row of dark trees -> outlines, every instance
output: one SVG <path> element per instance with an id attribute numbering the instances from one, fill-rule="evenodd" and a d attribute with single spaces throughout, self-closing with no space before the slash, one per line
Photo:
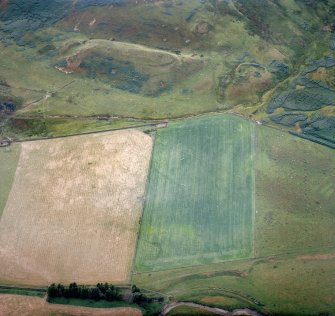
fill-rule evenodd
<path id="1" fill-rule="evenodd" d="M 66 286 L 60 283 L 56 285 L 55 282 L 49 286 L 47 291 L 49 302 L 53 298 L 61 297 L 66 298 L 91 299 L 97 301 L 101 300 L 114 301 L 123 301 L 124 299 L 120 292 L 118 288 L 108 283 L 98 283 L 95 287 L 83 285 L 79 285 L 74 282 Z M 145 304 L 157 302 L 164 303 L 164 297 L 150 297 L 141 292 L 141 290 L 134 284 L 131 289 L 131 296 L 129 299 L 129 301 L 140 305 Z"/>
<path id="2" fill-rule="evenodd" d="M 48 288 L 48 298 L 62 297 L 66 298 L 70 298 L 91 299 L 98 301 L 103 299 L 109 301 L 120 301 L 123 299 L 119 292 L 117 288 L 111 284 L 105 283 L 99 283 L 94 287 L 89 287 L 85 285 L 78 285 L 74 282 L 67 286 L 62 285 L 64 284 L 58 284 L 52 283 Z"/>

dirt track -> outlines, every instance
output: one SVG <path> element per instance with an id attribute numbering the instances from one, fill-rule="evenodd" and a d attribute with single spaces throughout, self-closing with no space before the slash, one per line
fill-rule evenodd
<path id="1" fill-rule="evenodd" d="M 176 302 L 178 303 L 174 303 L 166 305 L 163 311 L 161 312 L 160 316 L 166 316 L 170 311 L 179 306 L 188 306 L 198 308 L 212 313 L 216 315 L 235 316 L 233 315 L 259 316 L 260 316 L 260 314 L 256 312 L 249 309 L 237 309 L 231 312 L 221 309 L 217 308 L 213 308 L 190 302 Z"/>

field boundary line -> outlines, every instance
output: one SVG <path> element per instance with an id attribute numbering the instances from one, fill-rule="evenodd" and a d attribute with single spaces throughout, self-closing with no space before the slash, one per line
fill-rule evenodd
<path id="1" fill-rule="evenodd" d="M 48 287 L 34 287 L 28 286 L 26 287 L 22 286 L 18 286 L 10 285 L 0 284 L 0 289 L 6 289 L 23 290 L 33 291 L 42 292 L 46 292 Z"/>
<path id="2" fill-rule="evenodd" d="M 78 133 L 68 135 L 58 136 L 43 137 L 30 139 L 14 140 L 13 139 L 13 143 L 19 143 L 37 141 L 43 140 L 58 139 L 72 137 L 85 135 L 98 134 L 106 133 L 110 132 L 123 130 L 134 129 L 145 127 L 155 127 L 160 128 L 159 126 L 160 124 L 164 124 L 168 123 L 166 121 L 162 121 L 162 122 L 155 123 L 151 123 L 133 126 L 118 128 L 103 130 Z"/>
<path id="3" fill-rule="evenodd" d="M 209 111 L 200 112 L 193 114 L 187 114 L 179 116 L 163 117 L 145 117 L 141 118 L 137 117 L 133 117 L 106 115 L 110 118 L 131 120 L 138 121 L 154 121 L 161 120 L 165 123 L 170 120 L 171 121 L 179 121 L 196 118 L 208 115 L 232 115 L 240 118 L 247 121 L 257 124 L 254 120 L 248 118 L 239 113 L 234 112 L 230 109 L 225 110 Z M 301 134 L 295 133 L 294 131 L 277 126 L 271 124 L 271 122 L 262 122 L 262 125 L 282 132 L 287 133 L 300 138 L 319 144 L 319 145 L 328 147 L 335 150 L 335 145 L 330 144 L 319 141 Z M 97 119 L 102 116 L 86 116 L 88 117 L 73 115 L 71 116 L 61 117 L 58 115 L 54 115 L 48 116 L 47 114 L 47 118 L 56 119 L 71 119 L 75 120 L 88 119 Z M 18 114 L 17 119 L 45 119 L 45 117 L 37 116 L 19 116 Z M 84 135 L 88 133 L 98 133 L 103 131 L 97 131 L 95 132 L 90 132 L 78 133 L 69 135 L 61 136 L 56 136 L 52 138 L 67 137 L 80 135 Z M 66 87 L 74 82 L 75 80 L 56 90 L 56 91 L 60 90 Z M 137 128 L 133 126 L 134 127 L 129 127 L 121 128 L 119 129 Z M 110 130 L 105 130 L 105 131 L 120 130 L 118 129 L 112 129 Z M 44 97 L 37 101 L 38 102 L 44 99 Z M 32 103 L 23 107 L 24 108 L 32 104 Z M 41 138 L 44 139 L 49 139 L 47 138 Z M 27 140 L 21 140 L 24 141 L 29 141 Z"/>
<path id="4" fill-rule="evenodd" d="M 147 201 L 142 221 L 149 224 L 144 227 L 149 230 L 152 223 L 158 223 L 160 229 L 151 234 L 145 234 L 145 239 L 141 238 L 139 244 L 140 252 L 137 256 L 135 272 L 150 270 L 169 270 L 173 268 L 196 266 L 211 262 L 219 262 L 243 258 L 253 258 L 252 224 L 253 218 L 253 178 L 252 174 L 253 158 L 252 133 L 255 127 L 251 122 L 231 115 L 217 115 L 185 122 L 174 124 L 169 127 L 174 131 L 170 134 L 169 130 L 159 131 L 154 148 L 154 161 L 159 146 L 159 154 L 169 158 L 163 161 L 164 168 L 159 167 L 161 162 L 157 162 L 158 170 L 155 170 L 153 180 L 153 164 L 151 168 L 150 188 L 153 192 L 146 197 L 150 199 L 150 214 L 145 214 L 149 205 Z M 224 237 L 233 241 L 233 233 L 231 228 L 221 235 L 222 227 L 217 221 L 213 220 L 213 214 L 209 218 L 212 229 L 221 233 L 216 235 L 218 240 L 217 247 L 209 250 L 204 246 L 194 251 L 191 243 L 188 251 L 188 240 L 183 244 L 185 251 L 180 252 L 178 239 L 171 237 L 167 237 L 171 234 L 170 227 L 174 227 L 171 218 L 175 215 L 172 209 L 178 207 L 174 205 L 170 207 L 176 195 L 179 199 L 179 192 L 182 192 L 180 196 L 191 196 L 192 200 L 185 202 L 178 200 L 181 208 L 185 208 L 183 220 L 189 220 L 190 227 L 185 236 L 191 231 L 190 237 L 186 237 L 194 243 L 199 237 L 192 233 L 203 219 L 195 219 L 195 211 L 202 215 L 203 207 L 194 206 L 194 201 L 206 201 L 213 204 L 213 213 L 220 221 L 225 216 L 229 216 L 230 220 L 225 222 L 228 227 L 233 221 L 233 216 L 236 216 L 238 223 L 244 230 L 242 237 L 234 237 L 234 246 L 231 241 L 226 242 L 233 248 L 222 248 L 221 244 Z M 237 194 L 232 195 L 232 190 L 226 177 L 221 176 L 226 172 L 235 187 L 241 186 L 243 199 L 236 200 Z M 207 170 L 217 177 L 214 183 L 206 173 L 203 181 L 199 184 L 194 181 L 202 174 L 198 170 Z M 194 162 L 185 175 L 181 170 L 176 173 L 176 167 L 180 168 L 187 160 L 183 161 L 185 157 Z M 235 148 L 239 147 L 240 142 L 244 150 L 239 151 L 239 161 L 234 163 L 230 157 L 236 156 Z M 168 207 L 170 220 L 165 223 L 163 219 L 165 207 Z M 216 138 L 221 145 L 216 149 L 214 142 L 208 143 L 209 136 Z M 202 182 L 213 185 L 214 194 L 207 191 Z M 224 199 L 228 200 L 229 208 L 238 210 L 238 215 L 231 215 L 232 211 L 226 207 Z M 201 168 L 200 163 L 204 161 L 205 165 L 210 157 L 213 162 L 206 168 Z M 222 139 L 225 134 L 237 137 L 235 142 L 229 142 L 227 136 Z M 169 196 L 166 201 L 160 199 L 160 194 Z M 162 183 L 159 179 L 163 173 L 167 175 Z M 156 185 L 161 189 L 159 194 L 154 193 Z M 177 153 L 177 159 L 173 156 L 169 156 L 175 149 Z M 164 231 L 165 239 L 161 237 L 159 230 Z M 152 200 L 161 201 L 151 206 Z M 243 216 L 247 217 L 247 221 L 243 220 Z M 232 173 L 234 169 L 238 176 Z M 197 141 L 191 142 L 196 137 Z M 141 236 L 144 230 L 142 226 Z M 170 244 L 174 249 L 170 248 Z"/>
<path id="5" fill-rule="evenodd" d="M 135 273 L 133 274 L 138 275 L 149 273 L 154 273 L 166 271 L 178 270 L 192 268 L 208 266 L 215 265 L 219 265 L 228 262 L 232 262 L 250 260 L 257 260 L 266 258 L 270 258 L 275 256 L 277 255 L 267 255 L 269 256 L 259 257 L 251 257 L 251 256 L 243 258 L 231 259 L 222 261 L 209 264 L 204 264 L 192 265 L 182 266 L 170 269 L 169 268 L 165 269 L 154 270 L 138 271 Z"/>
<path id="6" fill-rule="evenodd" d="M 1 188 L 2 192 L 4 192 L 8 191 L 5 197 L 4 193 L 1 194 L 0 211 L 0 221 L 6 208 L 6 205 L 11 192 L 16 175 L 18 166 L 20 161 L 22 147 L 19 143 L 19 145 L 17 145 L 17 149 L 10 148 L 9 146 L 4 147 L 5 149 L 4 151 L 14 152 L 14 157 L 11 157 L 11 161 L 15 161 L 15 168 L 12 169 L 10 166 L 7 166 L 6 170 L 7 168 L 8 174 L 7 171 L 5 176 L 3 172 L 0 176 L 4 177 L 8 179 L 9 172 L 11 180 L 8 183 L 7 180 L 5 186 L 9 189 L 5 190 L 4 188 Z M 17 151 L 17 157 L 16 155 L 15 151 Z"/>
<path id="7" fill-rule="evenodd" d="M 150 180 L 152 166 L 153 158 L 156 142 L 156 135 L 153 136 L 153 142 L 151 154 L 148 169 L 147 178 L 145 188 L 144 198 L 142 210 L 140 217 L 139 228 L 137 234 L 137 240 L 136 242 L 134 256 L 131 269 L 131 278 L 132 280 L 132 275 L 134 275 L 138 274 L 138 272 L 134 270 L 135 266 L 136 259 L 138 251 L 139 242 L 141 234 L 142 222 L 147 201 L 147 196 Z"/>
<path id="8" fill-rule="evenodd" d="M 251 138 L 252 164 L 252 215 L 252 257 L 255 257 L 255 241 L 256 211 L 256 170 L 255 172 L 256 164 L 256 158 L 257 160 L 256 153 L 256 128 L 255 124 L 250 123 L 252 131 L 251 134 Z"/>
<path id="9" fill-rule="evenodd" d="M 265 256 L 254 257 L 250 257 L 235 259 L 226 260 L 209 264 L 204 264 L 184 266 L 179 267 L 170 269 L 150 270 L 137 272 L 136 274 L 139 275 L 151 273 L 156 273 L 175 270 L 175 271 L 195 268 L 204 267 L 218 266 L 228 262 L 247 261 L 255 261 L 267 259 L 272 259 L 285 256 L 289 256 L 289 259 L 294 259 L 294 256 L 303 255 L 313 254 L 317 254 L 318 252 L 327 250 L 331 250 L 335 249 L 334 245 L 330 246 L 326 245 L 328 246 L 322 246 L 317 248 L 313 248 L 310 252 L 307 252 L 303 253 L 295 251 L 278 253 L 265 255 Z M 190 273 L 191 275 L 195 273 Z"/>

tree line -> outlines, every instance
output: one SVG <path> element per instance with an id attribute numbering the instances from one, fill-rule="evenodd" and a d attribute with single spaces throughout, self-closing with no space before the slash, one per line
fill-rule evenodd
<path id="1" fill-rule="evenodd" d="M 114 301 L 122 301 L 127 300 L 130 302 L 135 303 L 140 305 L 145 304 L 157 302 L 161 303 L 165 301 L 163 296 L 155 297 L 150 297 L 141 292 L 141 291 L 135 284 L 131 288 L 131 294 L 129 298 L 125 299 L 118 288 L 111 284 L 107 283 L 98 283 L 96 286 L 78 285 L 75 281 L 67 286 L 60 283 L 58 284 L 53 283 L 49 286 L 47 291 L 48 297 L 48 301 L 50 301 L 54 298 L 60 297 L 67 298 L 89 299 L 97 301 L 101 300 Z"/>
<path id="2" fill-rule="evenodd" d="M 67 286 L 61 284 L 57 284 L 53 283 L 49 286 L 47 291 L 48 299 L 52 298 L 61 297 L 68 298 L 91 299 L 98 301 L 100 300 L 115 301 L 121 301 L 123 300 L 122 296 L 117 288 L 111 284 L 105 283 L 98 283 L 95 287 L 91 287 L 84 285 L 78 285 L 75 281 Z"/>

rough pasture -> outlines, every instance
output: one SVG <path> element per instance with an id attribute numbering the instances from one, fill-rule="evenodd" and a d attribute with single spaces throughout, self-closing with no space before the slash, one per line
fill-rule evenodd
<path id="1" fill-rule="evenodd" d="M 116 132 L 51 140 L 28 142 L 22 144 L 22 149 L 13 185 L 0 224 L 0 281 L 27 284 L 47 284 L 51 282 L 65 282 L 95 283 L 100 280 L 109 281 L 116 283 L 128 281 L 134 254 L 142 207 L 146 180 L 152 145 L 152 138 L 136 130 Z"/>

